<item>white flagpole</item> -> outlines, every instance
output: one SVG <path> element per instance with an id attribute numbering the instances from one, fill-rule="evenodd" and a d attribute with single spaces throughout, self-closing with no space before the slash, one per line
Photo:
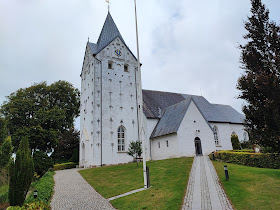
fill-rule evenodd
<path id="1" fill-rule="evenodd" d="M 138 111 L 138 122 L 140 130 L 139 135 L 139 139 L 142 143 L 142 148 L 143 166 L 144 184 L 144 188 L 147 188 L 147 182 L 146 167 L 146 163 L 145 144 L 143 136 L 143 107 L 142 90 L 141 73 L 140 64 L 139 47 L 138 34 L 137 17 L 136 4 L 136 0 L 134 0 L 135 8 L 135 16 L 136 32 L 137 50 L 138 69 L 138 71 L 136 71 L 138 80 L 135 81 L 138 81 L 137 89 L 138 97 L 137 95 Z"/>

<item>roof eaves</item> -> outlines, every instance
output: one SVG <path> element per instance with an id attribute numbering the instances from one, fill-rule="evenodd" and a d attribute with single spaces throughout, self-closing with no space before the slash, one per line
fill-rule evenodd
<path id="1" fill-rule="evenodd" d="M 171 133 L 160 135 L 152 137 L 150 137 L 150 139 L 154 139 L 160 137 L 169 135 L 176 134 L 176 132 L 171 132 Z"/>

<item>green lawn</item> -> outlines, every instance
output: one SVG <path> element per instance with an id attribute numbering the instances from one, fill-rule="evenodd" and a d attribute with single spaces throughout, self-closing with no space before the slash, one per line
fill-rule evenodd
<path id="1" fill-rule="evenodd" d="M 266 210 L 267 209 L 280 209 L 280 169 L 270 169 L 251 167 L 228 163 L 223 163 L 215 161 L 213 163 L 215 167 L 219 177 L 225 189 L 228 196 L 232 202 L 235 208 L 239 210 L 256 209 Z M 229 176 L 230 180 L 228 181 L 225 180 L 224 165 L 228 165 Z"/>
<path id="2" fill-rule="evenodd" d="M 147 162 L 147 165 L 150 169 L 151 188 L 150 189 L 121 198 L 111 201 L 114 207 L 120 209 L 180 209 L 182 203 L 186 188 L 189 174 L 192 166 L 193 158 L 179 158 L 177 159 L 172 159 L 157 161 L 151 161 Z M 135 163 L 121 165 L 104 167 L 100 168 L 96 168 L 79 171 L 84 178 L 102 195 L 107 198 L 143 187 L 143 179 L 142 164 L 140 164 L 138 168 Z"/>

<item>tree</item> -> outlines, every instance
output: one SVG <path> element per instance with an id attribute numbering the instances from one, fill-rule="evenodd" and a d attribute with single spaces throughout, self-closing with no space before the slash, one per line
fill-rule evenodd
<path id="1" fill-rule="evenodd" d="M 66 161 L 70 160 L 74 162 L 78 162 L 79 157 L 78 148 L 79 148 L 80 132 L 78 131 L 73 127 L 68 131 L 66 131 L 61 134 L 59 138 L 58 143 L 54 150 L 54 154 L 53 152 L 52 157 L 56 162 Z"/>
<path id="2" fill-rule="evenodd" d="M 44 174 L 48 169 L 53 167 L 53 162 L 52 158 L 51 158 L 45 153 L 41 151 L 35 151 L 33 154 L 33 159 L 35 172 L 40 176 L 44 175 Z"/>
<path id="3" fill-rule="evenodd" d="M 79 98 L 80 94 L 78 90 L 74 88 L 71 84 L 65 81 L 59 81 L 47 86 L 46 81 L 27 88 L 17 90 L 16 92 L 7 97 L 8 101 L 4 102 L 2 107 L 2 111 L 6 119 L 8 129 L 12 137 L 12 142 L 17 150 L 21 137 L 26 135 L 30 142 L 30 148 L 34 151 L 37 149 L 48 152 L 51 152 L 56 145 L 60 134 L 72 128 L 74 124 L 74 120 L 79 114 Z"/>
<path id="4" fill-rule="evenodd" d="M 276 151 L 280 152 L 280 68 L 280 27 L 274 22 L 269 20 L 269 11 L 261 1 L 262 0 L 251 0 L 252 7 L 251 12 L 252 14 L 245 23 L 245 28 L 248 32 L 244 37 L 248 42 L 240 47 L 242 51 L 241 54 L 241 59 L 242 67 L 245 71 L 245 74 L 240 77 L 238 81 L 237 87 L 241 92 L 239 98 L 243 99 L 247 102 L 243 109 L 246 117 L 245 120 L 245 124 L 249 132 L 253 133 L 255 142 L 266 147 L 272 147 Z"/>
<path id="5" fill-rule="evenodd" d="M 0 147 L 0 169 L 6 166 L 9 162 L 11 158 L 13 148 L 12 145 L 11 141 L 11 137 L 7 137 Z"/>
<path id="6" fill-rule="evenodd" d="M 142 153 L 142 149 L 141 144 L 143 144 L 139 141 L 135 141 L 130 142 L 128 150 L 128 155 L 132 156 L 137 163 L 137 167 L 138 165 L 137 157 L 140 157 Z"/>
<path id="7" fill-rule="evenodd" d="M 14 206 L 17 205 L 21 206 L 23 204 L 30 186 L 32 179 L 34 175 L 34 167 L 33 160 L 29 146 L 28 140 L 25 136 L 21 141 L 18 149 L 16 153 L 16 158 L 14 163 L 13 160 L 10 164 L 10 171 L 9 169 L 10 176 L 9 193 L 9 197 L 10 205 Z"/>

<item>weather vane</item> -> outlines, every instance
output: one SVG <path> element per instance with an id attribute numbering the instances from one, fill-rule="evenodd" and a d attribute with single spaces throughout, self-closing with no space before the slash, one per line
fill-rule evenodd
<path id="1" fill-rule="evenodd" d="M 110 0 L 106 0 L 106 1 L 108 4 L 108 11 L 110 11 L 110 3 L 111 5 Z"/>

